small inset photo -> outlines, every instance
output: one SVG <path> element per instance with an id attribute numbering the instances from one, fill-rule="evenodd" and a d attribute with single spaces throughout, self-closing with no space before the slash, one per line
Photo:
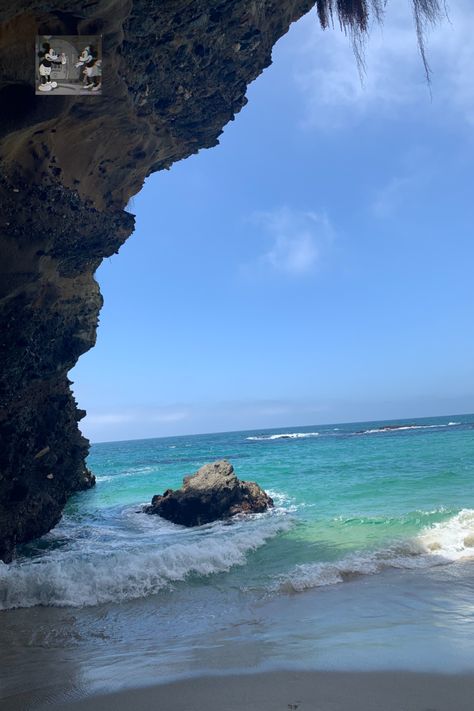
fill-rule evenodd
<path id="1" fill-rule="evenodd" d="M 85 36 L 42 35 L 36 37 L 36 94 L 48 96 L 53 95 L 100 95 L 102 91 L 102 36 Z"/>

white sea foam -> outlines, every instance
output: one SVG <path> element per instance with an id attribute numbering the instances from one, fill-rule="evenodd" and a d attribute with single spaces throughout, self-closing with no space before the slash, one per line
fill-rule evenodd
<path id="1" fill-rule="evenodd" d="M 101 482 L 116 481 L 123 478 L 127 478 L 141 476 L 149 476 L 150 472 L 153 472 L 153 467 L 149 466 L 141 466 L 143 467 L 138 467 L 115 474 L 111 475 L 96 476 L 96 481 L 100 483 Z"/>
<path id="2" fill-rule="evenodd" d="M 430 528 L 425 529 L 419 537 L 419 540 L 425 548 L 431 552 L 442 556 L 448 561 L 453 561 L 468 557 L 474 556 L 474 510 L 470 509 L 463 509 L 456 515 L 446 521 L 433 524 Z"/>
<path id="3" fill-rule="evenodd" d="M 256 441 L 260 440 L 267 440 L 290 439 L 298 439 L 314 437 L 319 436 L 319 432 L 315 432 L 305 433 L 295 432 L 297 433 L 285 433 L 268 435 L 250 436 L 245 439 L 250 440 Z"/>
<path id="4" fill-rule="evenodd" d="M 444 522 L 436 523 L 426 528 L 415 538 L 394 543 L 386 548 L 369 552 L 355 552 L 338 561 L 313 563 L 298 565 L 288 574 L 278 578 L 273 588 L 283 592 L 298 592 L 308 589 L 341 583 L 356 576 L 374 574 L 390 568 L 405 569 L 424 569 L 452 563 L 463 559 L 474 558 L 474 509 L 464 509 Z"/>
<path id="5" fill-rule="evenodd" d="M 355 434 L 369 434 L 387 432 L 394 432 L 408 430 L 423 429 L 440 428 L 462 424 L 458 422 L 450 422 L 446 424 L 411 425 L 389 426 L 365 430 Z"/>
<path id="6" fill-rule="evenodd" d="M 284 493 L 268 489 L 265 490 L 272 499 L 274 503 L 275 508 L 275 512 L 283 514 L 294 513 L 299 509 L 305 507 L 305 503 L 300 503 L 297 505 L 294 498 Z"/>
<path id="7" fill-rule="evenodd" d="M 247 554 L 263 545 L 269 540 L 294 525 L 290 517 L 276 510 L 266 514 L 256 515 L 249 519 L 226 525 L 221 523 L 201 528 L 198 533 L 177 529 L 177 535 L 164 545 L 159 546 L 159 539 L 146 538 L 141 547 L 128 548 L 124 545 L 104 549 L 95 547 L 94 542 L 66 550 L 58 549 L 38 558 L 20 561 L 7 565 L 0 563 L 0 609 L 38 606 L 88 606 L 111 602 L 118 602 L 147 596 L 193 575 L 204 576 L 229 570 L 233 567 L 245 564 Z"/>

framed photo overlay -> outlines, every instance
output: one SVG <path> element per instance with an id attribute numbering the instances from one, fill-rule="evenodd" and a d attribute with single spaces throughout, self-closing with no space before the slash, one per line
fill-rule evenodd
<path id="1" fill-rule="evenodd" d="M 49 35 L 37 35 L 36 40 L 35 75 L 35 94 L 44 96 L 61 95 L 100 95 L 102 91 L 102 37 L 90 35 L 84 36 Z"/>

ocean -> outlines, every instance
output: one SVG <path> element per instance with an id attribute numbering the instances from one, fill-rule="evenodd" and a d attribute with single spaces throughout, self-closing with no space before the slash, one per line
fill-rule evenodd
<path id="1" fill-rule="evenodd" d="M 97 479 L 97 487 L 72 498 L 59 525 L 46 536 L 21 548 L 18 558 L 9 566 L 0 563 L 0 653 L 4 675 L 1 692 L 4 698 L 34 687 L 39 699 L 76 695 L 204 673 L 281 668 L 350 669 L 413 669 L 427 671 L 465 671 L 474 669 L 474 414 L 445 417 L 298 427 L 94 444 L 88 462 Z M 187 529 L 140 512 L 153 495 L 180 486 L 183 478 L 206 462 L 228 458 L 240 479 L 257 481 L 274 498 L 275 508 L 268 512 Z"/>

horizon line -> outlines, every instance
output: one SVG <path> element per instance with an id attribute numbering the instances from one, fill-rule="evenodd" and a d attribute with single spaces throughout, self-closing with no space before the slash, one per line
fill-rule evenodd
<path id="1" fill-rule="evenodd" d="M 241 429 L 235 430 L 222 430 L 211 432 L 202 432 L 171 435 L 164 435 L 153 437 L 138 437 L 129 439 L 111 440 L 107 440 L 90 442 L 91 445 L 108 444 L 118 444 L 118 443 L 147 441 L 159 439 L 171 439 L 185 437 L 209 436 L 223 434 L 232 434 L 250 432 L 264 432 L 289 428 L 328 427 L 334 425 L 348 425 L 373 423 L 396 422 L 404 420 L 424 420 L 432 418 L 464 417 L 468 416 L 473 418 L 474 412 L 469 413 L 452 413 L 439 415 L 435 415 L 401 418 L 375 419 L 346 421 L 336 421 L 329 423 L 324 423 L 304 425 L 287 425 L 264 428 Z"/>

